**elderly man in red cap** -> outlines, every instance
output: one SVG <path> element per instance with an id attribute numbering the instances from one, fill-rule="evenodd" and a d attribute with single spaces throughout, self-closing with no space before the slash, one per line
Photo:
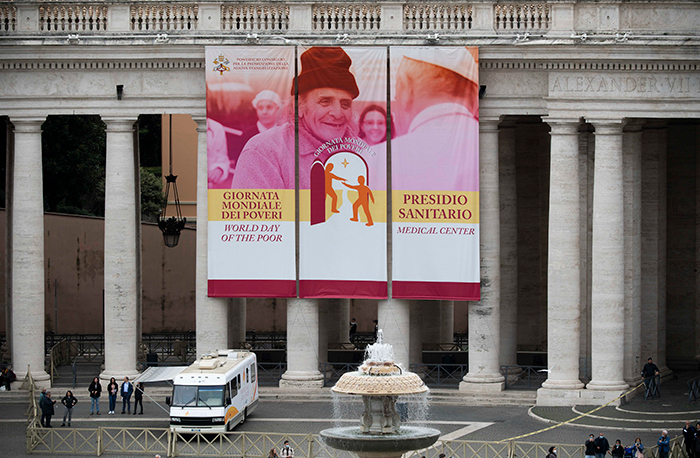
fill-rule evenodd
<path id="1" fill-rule="evenodd" d="M 402 57 L 396 73 L 396 100 L 392 108 L 395 114 L 400 137 L 392 140 L 392 154 L 394 165 L 393 190 L 419 190 L 478 191 L 478 66 L 473 54 L 466 47 L 442 48 L 400 48 Z"/>
<path id="2" fill-rule="evenodd" d="M 356 136 L 350 127 L 353 113 L 352 108 L 353 101 L 360 93 L 353 74 L 349 71 L 352 61 L 341 47 L 312 47 L 301 55 L 301 71 L 295 79 L 299 97 L 299 189 L 308 189 L 310 185 L 310 168 L 315 159 L 324 160 L 323 154 L 317 157 L 314 153 L 323 144 L 333 139 Z M 294 123 L 290 122 L 273 128 L 254 137 L 248 142 L 241 153 L 232 184 L 232 189 L 295 189 L 295 150 Z M 294 84 L 290 93 L 294 94 Z"/>

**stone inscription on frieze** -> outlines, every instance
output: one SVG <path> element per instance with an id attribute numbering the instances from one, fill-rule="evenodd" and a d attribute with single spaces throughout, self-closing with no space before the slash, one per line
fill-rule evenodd
<path id="1" fill-rule="evenodd" d="M 593 74 L 583 73 L 569 73 L 551 72 L 549 76 L 549 97 L 557 96 L 595 98 L 677 98 L 700 97 L 700 76 L 686 73 L 597 73 Z"/>

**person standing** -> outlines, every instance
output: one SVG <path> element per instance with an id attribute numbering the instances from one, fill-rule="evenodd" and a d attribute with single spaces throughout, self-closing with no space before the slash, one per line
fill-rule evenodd
<path id="1" fill-rule="evenodd" d="M 644 458 L 644 454 L 643 453 L 644 447 L 642 443 L 641 438 L 637 437 L 635 440 L 634 446 L 633 446 L 635 451 L 634 456 L 634 458 Z"/>
<path id="2" fill-rule="evenodd" d="M 376 320 L 373 320 L 374 326 L 374 340 L 376 343 L 378 336 L 378 320 L 374 319 Z"/>
<path id="3" fill-rule="evenodd" d="M 634 450 L 634 457 L 632 458 L 644 458 L 644 454 L 643 453 L 644 447 L 642 443 L 641 438 L 637 437 L 633 446 Z"/>
<path id="4" fill-rule="evenodd" d="M 605 458 L 605 456 L 610 449 L 609 443 L 607 439 L 601 431 L 598 438 L 595 439 L 596 450 L 595 454 L 597 458 Z"/>
<path id="5" fill-rule="evenodd" d="M 596 449 L 595 438 L 593 434 L 589 434 L 589 438 L 585 443 L 585 458 L 595 458 L 596 453 Z"/>
<path id="6" fill-rule="evenodd" d="M 125 408 L 128 414 L 130 412 L 130 399 L 132 394 L 134 390 L 133 384 L 130 382 L 128 377 L 124 377 L 124 380 L 122 384 L 120 389 L 120 393 L 122 398 L 122 402 L 123 404 L 121 413 L 125 415 Z"/>
<path id="7" fill-rule="evenodd" d="M 269 451 L 268 458 L 279 458 L 278 454 L 276 452 L 275 448 L 273 448 Z"/>
<path id="8" fill-rule="evenodd" d="M 99 399 L 101 394 L 102 388 L 98 377 L 95 377 L 91 383 L 88 389 L 91 400 L 91 411 L 90 415 L 93 415 L 96 409 L 97 415 L 100 415 L 99 406 Z"/>
<path id="9" fill-rule="evenodd" d="M 112 377 L 109 383 L 107 388 L 109 397 L 109 414 L 114 414 L 115 412 L 117 395 L 119 390 L 119 387 L 114 377 Z"/>
<path id="10" fill-rule="evenodd" d="M 356 321 L 353 317 L 350 323 L 349 335 L 349 339 L 351 343 L 355 343 L 355 340 L 357 332 L 357 326 L 358 326 Z"/>
<path id="11" fill-rule="evenodd" d="M 667 431 L 663 430 L 657 444 L 658 446 L 658 458 L 668 458 L 669 453 L 670 449 L 670 440 Z"/>
<path id="12" fill-rule="evenodd" d="M 624 458 L 625 449 L 621 444 L 621 439 L 617 439 L 610 453 L 611 454 L 613 458 Z"/>
<path id="13" fill-rule="evenodd" d="M 42 411 L 42 415 L 40 421 L 41 425 L 47 428 L 52 428 L 51 423 L 51 418 L 54 413 L 54 406 L 56 402 L 55 400 L 51 399 L 51 391 L 46 391 L 45 395 L 42 401 L 40 401 L 40 407 Z"/>
<path id="14" fill-rule="evenodd" d="M 648 390 L 653 382 L 655 376 L 659 375 L 659 368 L 653 362 L 651 357 L 649 357 L 647 362 L 643 368 L 641 375 L 644 379 L 645 388 Z"/>
<path id="15" fill-rule="evenodd" d="M 282 458 L 293 458 L 294 456 L 294 451 L 292 447 L 290 447 L 289 441 L 285 439 L 283 448 L 281 450 L 280 454 Z"/>
<path id="16" fill-rule="evenodd" d="M 139 415 L 143 415 L 143 400 L 142 402 L 143 397 L 144 387 L 142 383 L 138 382 L 135 389 L 134 396 L 135 401 L 134 404 L 134 415 L 136 415 L 137 408 L 140 404 L 140 411 Z"/>
<path id="17" fill-rule="evenodd" d="M 61 403 L 65 406 L 65 410 L 61 427 L 66 427 L 66 418 L 68 418 L 68 426 L 71 427 L 72 414 L 74 406 L 78 403 L 77 399 L 75 398 L 70 390 L 68 390 L 63 398 L 62 397 Z"/>
<path id="18" fill-rule="evenodd" d="M 548 455 L 547 453 L 546 458 L 557 458 L 556 449 L 556 447 L 552 446 L 548 449 Z"/>
<path id="19" fill-rule="evenodd" d="M 688 458 L 694 458 L 695 455 L 694 450 L 695 449 L 694 445 L 696 432 L 695 428 L 691 425 L 690 421 L 686 421 L 683 431 L 684 442 Z"/>

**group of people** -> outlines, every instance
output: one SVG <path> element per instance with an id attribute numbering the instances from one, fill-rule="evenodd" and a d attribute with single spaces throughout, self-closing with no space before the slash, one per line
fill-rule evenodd
<path id="1" fill-rule="evenodd" d="M 268 458 L 294 458 L 294 449 L 290 445 L 289 441 L 285 440 L 282 448 L 279 455 L 277 453 L 275 448 L 273 448 L 269 451 Z"/>
<path id="2" fill-rule="evenodd" d="M 609 454 L 614 458 L 622 458 L 626 456 L 629 458 L 644 458 L 644 447 L 642 443 L 641 438 L 637 437 L 632 446 L 628 447 L 623 446 L 620 439 L 616 440 L 614 445 L 611 448 L 609 442 L 602 431 L 597 438 L 592 434 L 589 435 L 589 439 L 585 442 L 585 458 L 605 458 L 605 454 Z M 556 457 L 556 449 L 553 456 Z M 553 451 L 550 448 L 550 453 Z"/>
<path id="3" fill-rule="evenodd" d="M 115 414 L 117 396 L 121 394 L 122 402 L 122 414 L 131 413 L 131 395 L 135 398 L 133 415 L 137 415 L 137 409 L 140 405 L 140 410 L 139 415 L 143 415 L 143 399 L 144 387 L 141 381 L 135 385 L 126 376 L 120 387 L 113 376 L 107 386 L 109 401 L 109 410 L 108 414 Z M 55 406 L 56 402 L 51 396 L 51 392 L 43 389 L 40 395 L 39 402 L 39 407 L 42 413 L 40 422 L 43 427 L 51 428 L 51 419 L 55 412 Z M 100 408 L 99 401 L 102 391 L 102 386 L 98 377 L 95 377 L 89 386 L 88 391 L 91 401 L 90 415 L 100 415 Z M 62 426 L 71 426 L 71 422 L 73 410 L 78 400 L 69 389 L 61 400 L 61 404 L 65 407 Z"/>
<path id="4" fill-rule="evenodd" d="M 689 458 L 700 458 L 700 422 L 697 422 L 695 426 L 692 425 L 690 421 L 686 421 L 685 426 L 683 429 L 684 444 L 688 457 Z"/>

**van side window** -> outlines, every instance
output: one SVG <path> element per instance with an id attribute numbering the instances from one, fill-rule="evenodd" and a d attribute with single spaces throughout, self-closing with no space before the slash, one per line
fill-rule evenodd
<path id="1" fill-rule="evenodd" d="M 236 378 L 235 378 L 231 380 L 230 384 L 231 392 L 231 396 L 230 396 L 232 399 L 236 397 L 238 392 L 237 383 Z"/>
<path id="2" fill-rule="evenodd" d="M 249 368 L 246 368 L 245 375 L 246 375 L 245 380 L 246 384 L 249 383 Z"/>
<path id="3" fill-rule="evenodd" d="M 228 399 L 232 398 L 230 389 L 230 385 L 228 382 L 225 386 L 224 401 L 228 400 Z"/>
<path id="4" fill-rule="evenodd" d="M 237 381 L 237 385 L 239 390 L 241 387 L 241 376 L 242 375 L 238 374 L 236 379 Z"/>
<path id="5" fill-rule="evenodd" d="M 251 378 L 251 382 L 254 383 L 256 382 L 256 365 L 251 365 L 250 368 Z"/>

